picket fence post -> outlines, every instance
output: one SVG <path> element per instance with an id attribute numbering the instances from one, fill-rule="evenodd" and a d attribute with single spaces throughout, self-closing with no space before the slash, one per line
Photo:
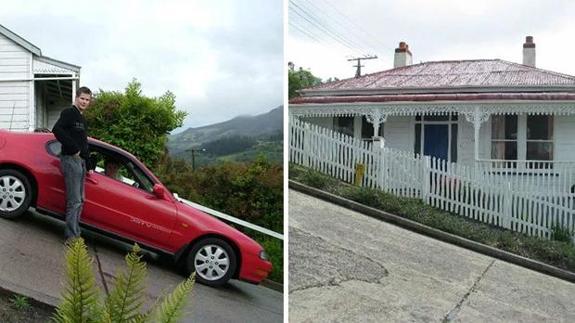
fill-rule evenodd
<path id="1" fill-rule="evenodd" d="M 303 166 L 306 167 L 310 167 L 310 160 L 309 160 L 311 156 L 310 149 L 311 151 L 311 133 L 309 124 L 305 123 L 304 123 L 302 128 L 303 136 L 303 150 L 302 148 L 303 154 Z"/>
<path id="2" fill-rule="evenodd" d="M 511 184 L 508 180 L 507 184 L 507 188 L 504 192 L 503 196 L 504 200 L 504 206 L 503 223 L 503 227 L 507 229 L 511 228 L 512 206 Z"/>
<path id="3" fill-rule="evenodd" d="M 422 183 L 422 198 L 424 202 L 424 203 L 429 204 L 428 201 L 429 192 L 430 184 L 430 171 L 431 163 L 430 156 L 428 156 L 424 155 L 422 159 L 420 159 L 422 164 L 422 174 L 423 178 Z"/>

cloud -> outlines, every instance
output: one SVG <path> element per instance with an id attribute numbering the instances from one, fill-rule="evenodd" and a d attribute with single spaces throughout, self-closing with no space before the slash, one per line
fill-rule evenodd
<path id="1" fill-rule="evenodd" d="M 144 95 L 159 96 L 169 90 L 176 94 L 176 105 L 190 114 L 185 124 L 196 126 L 206 124 L 200 122 L 217 122 L 242 114 L 262 113 L 282 103 L 283 40 L 282 1 L 252 0 L 247 1 L 221 0 L 208 1 L 192 0 L 97 1 L 86 7 L 73 1 L 53 1 L 39 0 L 33 2 L 11 2 L 3 4 L 0 19 L 3 25 L 39 47 L 44 55 L 82 67 L 82 83 L 95 89 L 122 91 L 134 77 L 141 81 Z"/>
<path id="2" fill-rule="evenodd" d="M 378 55 L 378 60 L 366 61 L 364 71 L 368 73 L 393 68 L 393 51 L 401 40 L 410 44 L 414 62 L 438 60 L 460 59 L 499 58 L 515 62 L 522 62 L 522 44 L 526 35 L 534 35 L 537 46 L 537 66 L 543 68 L 575 75 L 575 62 L 569 59 L 575 49 L 570 41 L 575 25 L 571 16 L 575 9 L 575 3 L 567 0 L 550 1 L 490 0 L 475 1 L 441 0 L 430 1 L 424 0 L 384 1 L 368 0 L 351 2 L 342 0 L 320 0 L 313 2 L 323 10 L 315 11 L 316 16 L 331 18 L 330 22 L 324 25 L 336 30 L 349 39 L 355 39 L 363 44 L 369 43 L 369 52 Z M 310 68 L 322 78 L 334 76 L 341 78 L 353 77 L 355 70 L 352 62 L 347 62 L 346 57 L 352 52 L 348 47 L 331 45 L 317 30 L 307 29 L 317 37 L 322 37 L 318 43 L 292 27 L 288 39 L 288 60 L 293 60 L 296 65 Z M 350 27 L 348 21 L 337 12 L 349 18 L 357 27 Z M 292 15 L 292 23 L 303 24 L 296 16 Z M 294 1 L 305 7 L 308 2 Z"/>

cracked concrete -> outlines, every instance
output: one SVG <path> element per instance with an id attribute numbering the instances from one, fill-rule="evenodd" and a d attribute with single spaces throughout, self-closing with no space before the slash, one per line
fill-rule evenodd
<path id="1" fill-rule="evenodd" d="M 575 322 L 575 284 L 513 265 L 455 246 L 420 235 L 291 190 L 289 194 L 290 222 L 290 267 L 289 306 L 290 322 L 441 322 L 447 317 L 455 322 Z M 361 273 L 364 267 L 369 274 Z"/>
<path id="2" fill-rule="evenodd" d="M 289 287 L 291 292 L 317 287 L 330 286 L 337 286 L 346 281 L 354 280 L 372 283 L 379 283 L 381 279 L 387 275 L 387 271 L 382 265 L 367 257 L 357 254 L 352 251 L 342 248 L 319 237 L 314 236 L 299 229 L 291 228 L 289 231 L 291 241 L 289 253 L 290 260 L 289 267 L 289 272 L 293 271 L 300 274 L 291 277 Z"/>
<path id="3" fill-rule="evenodd" d="M 485 276 L 488 270 L 492 267 L 496 260 L 493 260 L 487 267 L 483 273 L 481 274 L 470 288 L 468 292 L 466 293 L 456 305 L 445 317 L 443 321 L 444 323 L 453 321 L 456 317 L 457 315 L 460 311 L 463 304 L 475 290 L 476 290 L 479 283 Z"/>

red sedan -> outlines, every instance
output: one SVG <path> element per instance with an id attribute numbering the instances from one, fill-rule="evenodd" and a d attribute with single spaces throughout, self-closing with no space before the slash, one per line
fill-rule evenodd
<path id="1" fill-rule="evenodd" d="M 267 277 L 272 267 L 263 248 L 249 237 L 213 217 L 180 202 L 165 187 L 144 165 L 128 152 L 109 144 L 89 138 L 92 165 L 97 165 L 94 171 L 86 177 L 85 192 L 86 199 L 81 217 L 81 225 L 97 232 L 104 233 L 121 240 L 138 243 L 153 251 L 171 255 L 190 272 L 195 272 L 198 281 L 208 285 L 217 286 L 224 284 L 232 277 L 257 284 Z M 23 215 L 29 207 L 34 207 L 38 212 L 63 219 L 65 212 L 65 199 L 64 182 L 60 169 L 60 144 L 51 133 L 23 133 L 0 130 L 0 217 L 12 219 Z"/>

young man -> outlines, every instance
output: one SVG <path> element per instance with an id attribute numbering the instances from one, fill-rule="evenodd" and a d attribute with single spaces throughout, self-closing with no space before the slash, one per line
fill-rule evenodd
<path id="1" fill-rule="evenodd" d="M 92 93 L 90 89 L 86 87 L 81 87 L 77 91 L 73 106 L 62 111 L 58 120 L 52 129 L 55 136 L 62 145 L 60 160 L 61 161 L 60 168 L 65 180 L 66 196 L 66 221 L 65 236 L 66 240 L 79 237 L 80 233 L 79 221 L 82 210 L 84 199 L 84 187 L 85 177 L 87 170 L 86 164 L 89 158 L 87 138 L 87 128 L 83 113 L 87 109 L 91 102 L 92 98 Z"/>

